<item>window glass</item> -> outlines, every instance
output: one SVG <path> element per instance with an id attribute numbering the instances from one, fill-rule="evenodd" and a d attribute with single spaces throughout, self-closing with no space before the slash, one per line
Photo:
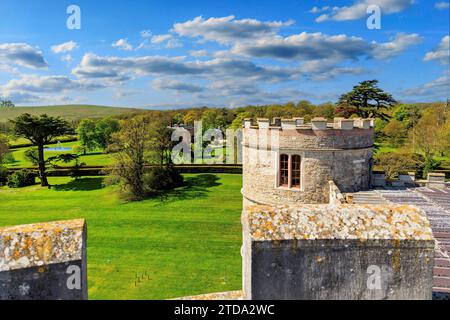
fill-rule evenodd
<path id="1" fill-rule="evenodd" d="M 292 155 L 292 173 L 291 178 L 292 176 L 291 186 L 295 188 L 299 188 L 300 187 L 301 167 L 301 157 L 298 155 Z"/>
<path id="2" fill-rule="evenodd" d="M 283 186 L 288 186 L 289 178 L 289 156 L 285 154 L 282 154 L 280 157 L 280 185 Z"/>

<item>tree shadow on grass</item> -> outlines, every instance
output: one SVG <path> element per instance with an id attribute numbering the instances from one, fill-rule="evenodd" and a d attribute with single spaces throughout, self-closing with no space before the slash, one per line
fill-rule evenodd
<path id="1" fill-rule="evenodd" d="M 166 203 L 175 201 L 180 200 L 188 200 L 202 198 L 207 197 L 208 193 L 212 192 L 210 188 L 222 185 L 218 182 L 219 178 L 216 174 L 200 174 L 195 176 L 185 178 L 183 186 L 173 190 L 165 191 L 160 191 L 155 193 L 150 196 L 153 198 L 159 198 L 162 202 Z"/>
<path id="2" fill-rule="evenodd" d="M 59 191 L 91 191 L 101 189 L 104 187 L 103 184 L 103 178 L 81 178 L 83 179 L 72 180 L 69 182 L 65 184 L 55 185 L 52 186 L 52 189 Z"/>

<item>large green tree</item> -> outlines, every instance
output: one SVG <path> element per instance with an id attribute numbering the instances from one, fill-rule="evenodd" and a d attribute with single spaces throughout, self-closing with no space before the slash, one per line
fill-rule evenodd
<path id="1" fill-rule="evenodd" d="M 11 121 L 13 125 L 15 134 L 18 136 L 26 138 L 37 147 L 38 153 L 38 163 L 39 175 L 41 182 L 41 186 L 49 186 L 46 171 L 46 163 L 44 155 L 44 146 L 52 142 L 56 138 L 60 136 L 74 133 L 68 122 L 59 117 L 52 117 L 45 114 L 36 117 L 26 113 L 19 116 L 15 119 Z"/>
<path id="2" fill-rule="evenodd" d="M 367 80 L 359 83 L 358 85 L 354 86 L 352 91 L 351 91 L 340 96 L 338 103 L 338 113 L 342 115 L 350 115 L 355 114 L 363 118 L 375 118 L 388 119 L 389 115 L 385 112 L 392 108 L 397 102 L 392 96 L 391 94 L 387 93 L 378 87 L 378 80 Z"/>

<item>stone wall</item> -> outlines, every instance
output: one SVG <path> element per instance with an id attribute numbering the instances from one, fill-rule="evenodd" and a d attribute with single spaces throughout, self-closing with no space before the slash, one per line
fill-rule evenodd
<path id="1" fill-rule="evenodd" d="M 245 299 L 421 299 L 431 299 L 433 278 L 434 242 L 428 220 L 422 211 L 412 206 L 302 205 L 294 207 L 284 206 L 260 206 L 249 207 L 242 216 L 243 228 L 243 286 Z"/>
<path id="2" fill-rule="evenodd" d="M 335 181 L 329 181 L 329 204 L 336 205 L 345 204 L 346 202 L 344 195 L 341 192 L 334 182 Z"/>
<path id="3" fill-rule="evenodd" d="M 71 220 L 0 228 L 0 300 L 82 300 L 87 299 L 86 235 L 86 225 L 84 220 Z"/>
<path id="4" fill-rule="evenodd" d="M 330 123 L 325 129 L 315 129 L 310 125 L 292 125 L 287 128 L 283 128 L 284 121 L 280 127 L 270 126 L 264 128 L 261 121 L 259 126 L 248 126 L 244 128 L 243 143 L 243 188 L 244 204 L 284 204 L 307 203 L 327 203 L 329 198 L 329 188 L 328 181 L 333 180 L 342 192 L 353 192 L 369 189 L 371 184 L 371 173 L 374 138 L 373 129 L 356 127 L 349 130 L 338 129 Z M 289 189 L 278 186 L 278 158 L 281 153 L 292 154 L 299 154 L 302 158 L 302 180 L 300 189 Z"/>

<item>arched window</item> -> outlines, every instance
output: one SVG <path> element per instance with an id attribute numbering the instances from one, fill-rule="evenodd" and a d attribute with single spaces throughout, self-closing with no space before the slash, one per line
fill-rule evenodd
<path id="1" fill-rule="evenodd" d="M 301 180 L 301 157 L 298 155 L 292 155 L 292 163 L 291 168 L 292 166 L 291 183 L 291 187 L 294 188 L 300 188 Z"/>
<path id="2" fill-rule="evenodd" d="M 286 154 L 281 154 L 280 159 L 280 186 L 283 186 L 288 187 L 289 185 L 289 156 Z"/>
<path id="3" fill-rule="evenodd" d="M 301 184 L 301 159 L 300 155 L 294 155 L 280 154 L 279 173 L 279 186 L 291 188 L 300 188 Z"/>

